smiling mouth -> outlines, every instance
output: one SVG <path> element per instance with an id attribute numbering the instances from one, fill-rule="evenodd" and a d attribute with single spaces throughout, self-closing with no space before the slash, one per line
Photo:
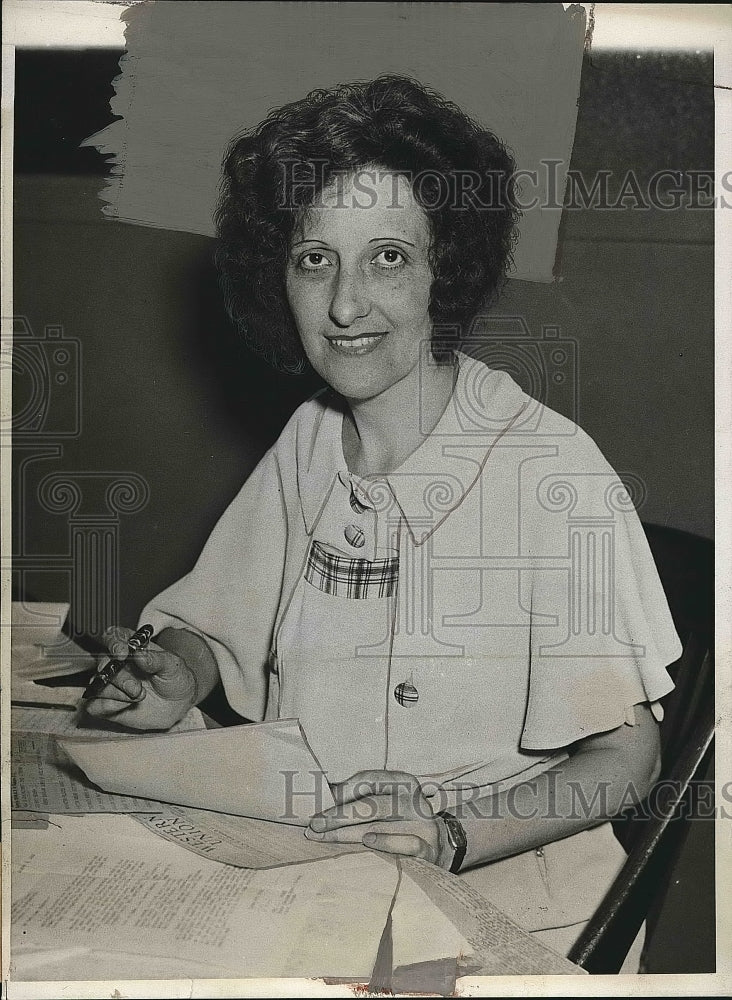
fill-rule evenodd
<path id="1" fill-rule="evenodd" d="M 331 349 L 337 353 L 351 356 L 356 355 L 362 355 L 368 353 L 376 348 L 387 335 L 387 331 L 383 331 L 352 336 L 326 337 Z"/>

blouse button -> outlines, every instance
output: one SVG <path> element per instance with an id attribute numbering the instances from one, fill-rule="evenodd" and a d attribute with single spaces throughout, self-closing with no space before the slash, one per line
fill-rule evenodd
<path id="1" fill-rule="evenodd" d="M 365 540 L 365 535 L 362 529 L 355 525 L 348 525 L 344 530 L 345 537 L 349 544 L 356 548 L 360 548 L 364 546 Z"/>
<path id="2" fill-rule="evenodd" d="M 351 508 L 358 514 L 364 514 L 369 508 L 362 494 L 353 487 L 352 488 L 349 500 Z"/>
<path id="3" fill-rule="evenodd" d="M 410 681 L 399 683 L 394 690 L 394 697 L 401 706 L 406 707 L 411 707 L 416 704 L 419 698 L 419 694 L 416 688 Z"/>

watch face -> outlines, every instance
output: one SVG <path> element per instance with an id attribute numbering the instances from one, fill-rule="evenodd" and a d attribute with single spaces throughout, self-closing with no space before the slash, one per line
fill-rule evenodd
<path id="1" fill-rule="evenodd" d="M 449 814 L 441 814 L 445 822 L 448 837 L 448 841 L 452 847 L 456 849 L 465 847 L 467 842 L 466 835 L 461 823 L 453 816 Z"/>
<path id="2" fill-rule="evenodd" d="M 455 830 L 453 824 L 450 820 L 446 820 L 446 826 L 448 841 L 451 847 L 455 849 L 459 846 L 458 842 L 456 838 Z"/>
<path id="3" fill-rule="evenodd" d="M 467 842 L 467 837 L 461 823 L 451 814 L 445 812 L 437 814 L 444 820 L 448 843 L 454 854 L 449 870 L 452 874 L 459 871 L 466 854 Z"/>

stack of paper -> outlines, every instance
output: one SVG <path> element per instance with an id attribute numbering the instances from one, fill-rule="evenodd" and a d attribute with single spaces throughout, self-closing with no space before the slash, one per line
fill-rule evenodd
<path id="1" fill-rule="evenodd" d="M 143 735 L 133 740 L 113 737 L 97 743 L 77 738 L 64 738 L 61 745 L 92 782 L 106 791 L 305 827 L 312 815 L 335 805 L 325 774 L 309 747 L 297 720 L 280 720 L 190 733 Z"/>
<path id="2" fill-rule="evenodd" d="M 456 976 L 463 971 L 499 974 L 563 974 L 582 971 L 535 941 L 459 879 L 423 862 L 390 859 L 372 852 L 264 871 L 235 868 L 196 855 L 150 835 L 126 816 L 57 817 L 48 829 L 16 832 L 13 853 L 12 953 L 16 980 L 262 977 L 314 977 L 374 984 L 377 978 L 394 991 L 453 993 Z"/>
<path id="3" fill-rule="evenodd" d="M 70 605 L 62 603 L 33 603 L 11 602 L 11 699 L 15 702 L 72 706 L 80 699 L 80 687 L 43 686 L 39 681 L 66 676 L 93 669 L 96 661 L 93 655 L 84 650 L 62 633 Z"/>
<path id="4" fill-rule="evenodd" d="M 85 711 L 84 703 L 77 700 L 73 705 L 62 707 L 43 704 L 39 705 L 28 705 L 24 704 L 11 706 L 11 727 L 13 731 L 32 731 L 38 733 L 62 735 L 90 735 L 96 738 L 119 736 L 134 738 L 139 735 L 138 731 L 127 729 L 113 720 L 88 715 Z M 184 717 L 172 726 L 168 732 L 187 732 L 193 730 L 205 729 L 206 725 L 202 714 L 198 708 L 192 708 Z"/>
<path id="5" fill-rule="evenodd" d="M 52 735 L 29 732 L 12 732 L 11 738 L 12 779 L 11 800 L 13 810 L 41 812 L 47 814 L 76 814 L 90 812 L 125 813 L 154 808 L 159 804 L 128 796 L 106 794 L 93 786 L 68 758 Z"/>
<path id="6" fill-rule="evenodd" d="M 172 975 L 204 978 L 286 976 L 354 977 L 368 982 L 398 879 L 397 867 L 370 852 L 309 864 L 259 871 L 230 867 L 199 856 L 151 835 L 126 816 L 62 817 L 46 830 L 18 830 L 13 847 L 12 949 L 16 980 L 162 978 Z"/>
<path id="7" fill-rule="evenodd" d="M 223 729 L 151 736 L 62 737 L 58 745 L 49 734 L 15 733 L 13 803 L 26 817 L 52 813 L 48 825 L 25 821 L 14 831 L 12 932 L 17 979 L 125 979 L 134 961 L 134 978 L 257 976 L 317 977 L 369 983 L 372 989 L 451 994 L 461 971 L 510 974 L 578 972 L 574 965 L 543 947 L 462 880 L 426 863 L 305 840 L 303 826 L 311 814 L 334 803 L 327 784 L 296 720 L 281 721 Z M 321 800 L 314 809 L 312 788 L 320 787 Z"/>
<path id="8" fill-rule="evenodd" d="M 292 786 L 296 790 L 315 773 L 323 782 L 323 808 L 334 803 L 327 785 L 295 722 L 279 722 L 194 733 L 193 722 L 204 723 L 197 709 L 190 714 L 187 740 L 174 739 L 174 734 L 152 739 L 138 734 L 114 735 L 75 730 L 73 714 L 60 710 L 17 708 L 14 723 L 32 731 L 13 730 L 12 739 L 13 776 L 11 794 L 16 825 L 30 823 L 29 814 L 129 813 L 148 830 L 199 855 L 238 867 L 259 869 L 336 857 L 366 850 L 360 845 L 333 845 L 310 841 L 304 837 L 305 811 L 312 808 L 311 796 L 295 796 L 294 801 L 299 812 L 297 823 L 275 821 L 282 811 L 276 783 L 304 766 L 308 769 Z M 228 765 L 210 772 L 207 782 L 197 779 L 193 759 L 202 766 L 225 747 Z M 145 797 L 135 794 L 141 771 L 146 778 Z M 113 760 L 114 770 L 130 772 L 108 780 L 105 771 Z M 52 732 L 75 736 L 60 743 L 48 732 L 55 720 Z M 180 794 L 183 802 L 195 802 L 194 806 L 167 804 Z M 197 805 L 213 801 L 219 806 L 218 812 Z M 232 815 L 233 808 L 247 811 L 248 815 Z M 150 744 L 157 749 L 152 759 L 149 754 Z"/>

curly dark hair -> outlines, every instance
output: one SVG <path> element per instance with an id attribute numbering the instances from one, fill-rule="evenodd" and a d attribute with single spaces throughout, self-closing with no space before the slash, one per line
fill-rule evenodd
<path id="1" fill-rule="evenodd" d="M 458 106 L 410 78 L 388 74 L 368 82 L 357 82 L 312 91 L 305 98 L 272 111 L 262 123 L 234 139 L 225 156 L 220 196 L 216 213 L 218 241 L 216 259 L 226 306 L 234 324 L 249 344 L 277 367 L 289 371 L 301 369 L 304 356 L 285 293 L 286 263 L 291 237 L 305 211 L 335 176 L 374 167 L 403 174 L 411 181 L 414 195 L 430 220 L 432 233 L 430 256 L 433 278 L 430 296 L 430 315 L 434 327 L 458 331 L 497 296 L 511 262 L 518 212 L 513 188 L 514 161 L 498 138 L 466 116 Z"/>

